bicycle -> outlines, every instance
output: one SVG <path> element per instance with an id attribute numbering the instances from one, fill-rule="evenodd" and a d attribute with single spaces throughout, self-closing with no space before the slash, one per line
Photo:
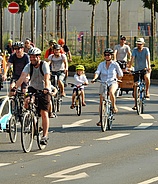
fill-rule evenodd
<path id="1" fill-rule="evenodd" d="M 56 87 L 58 91 L 56 95 L 52 99 L 53 105 L 52 103 L 53 107 L 53 111 L 56 116 L 57 111 L 58 112 L 60 112 L 61 108 L 62 100 L 62 98 L 59 86 L 58 85 L 58 79 L 59 81 L 58 77 L 60 73 L 61 72 L 52 72 L 51 79 L 51 84 L 55 87 Z"/>
<path id="2" fill-rule="evenodd" d="M 72 86 L 70 87 L 76 87 L 76 92 L 75 101 L 73 102 L 75 102 L 74 106 L 76 109 L 77 115 L 80 116 L 81 114 L 82 109 L 81 94 L 81 86 L 82 86 L 85 84 L 77 85 L 73 83 L 69 83 L 68 84 Z"/>
<path id="3" fill-rule="evenodd" d="M 24 114 L 23 120 L 21 126 L 21 142 L 23 151 L 26 153 L 30 152 L 32 147 L 34 137 L 36 136 L 37 138 L 37 144 L 40 150 L 42 150 L 47 146 L 40 143 L 41 137 L 43 136 L 43 132 L 42 123 L 39 119 L 40 115 L 38 108 L 38 97 L 43 94 L 41 93 L 43 92 L 39 91 L 35 93 L 29 93 L 28 96 L 30 99 L 29 98 L 28 108 L 26 112 Z M 35 98 L 35 103 L 34 100 L 34 96 Z"/>
<path id="4" fill-rule="evenodd" d="M 132 75 L 138 74 L 138 79 L 136 89 L 135 95 L 134 95 L 136 107 L 137 113 L 139 115 L 144 113 L 145 99 L 146 99 L 145 96 L 146 96 L 145 91 L 146 91 L 145 88 L 145 82 L 143 78 L 143 75 L 145 71 L 146 73 L 146 69 L 141 70 L 132 72 L 134 74 Z"/>
<path id="5" fill-rule="evenodd" d="M 10 104 L 10 110 L 12 115 L 9 122 L 9 133 L 10 139 L 12 143 L 16 142 L 17 132 L 17 125 L 19 121 L 21 123 L 23 119 L 23 115 L 25 110 L 24 109 L 24 93 L 19 90 L 17 90 L 15 95 L 9 98 Z M 16 91 L 13 88 L 14 92 Z"/>
<path id="6" fill-rule="evenodd" d="M 92 82 L 98 82 L 102 83 L 105 88 L 105 92 L 106 92 L 103 96 L 103 100 L 101 105 L 100 106 L 100 114 L 101 128 L 102 132 L 105 132 L 107 130 L 111 130 L 112 128 L 112 123 L 114 119 L 114 116 L 112 104 L 111 100 L 109 98 L 109 89 L 107 81 L 103 82 L 99 80 L 94 81 Z M 117 82 L 122 82 L 119 80 L 117 80 Z"/>

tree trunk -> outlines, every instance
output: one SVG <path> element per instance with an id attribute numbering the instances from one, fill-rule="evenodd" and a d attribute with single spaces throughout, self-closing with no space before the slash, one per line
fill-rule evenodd
<path id="1" fill-rule="evenodd" d="M 0 49 L 3 50 L 3 35 L 2 37 L 3 33 L 3 9 L 1 5 L 0 8 L 0 18 L 1 16 L 0 23 Z"/>
<path id="2" fill-rule="evenodd" d="M 111 2 L 107 1 L 107 47 L 109 47 L 110 43 L 110 3 Z"/>
<path id="3" fill-rule="evenodd" d="M 33 1 L 31 5 L 31 40 L 34 44 L 35 41 L 35 37 L 34 39 L 35 36 L 34 37 L 35 34 L 35 2 Z"/>
<path id="4" fill-rule="evenodd" d="M 68 26 L 67 21 L 67 9 L 64 9 L 64 13 L 65 21 L 65 44 L 67 44 L 67 35 L 68 37 L 67 32 L 67 24 Z"/>
<path id="5" fill-rule="evenodd" d="M 151 56 L 151 60 L 154 60 L 154 54 L 155 48 L 154 50 L 155 40 L 155 29 L 154 31 L 155 27 L 155 16 L 154 18 L 155 14 L 154 12 L 155 8 L 154 9 L 155 6 L 154 1 L 156 0 L 152 0 L 151 4 L 152 2 L 151 7 L 151 29 L 152 43 Z"/>
<path id="6" fill-rule="evenodd" d="M 94 24 L 95 10 L 95 5 L 92 6 L 93 9 L 92 10 L 91 23 L 91 53 L 95 54 L 93 53 L 94 45 L 94 40 L 93 42 L 94 34 Z"/>
<path id="7" fill-rule="evenodd" d="M 121 0 L 119 0 L 118 3 L 118 42 L 119 44 L 120 37 L 121 27 L 120 23 L 121 11 Z"/>
<path id="8" fill-rule="evenodd" d="M 21 13 L 20 22 L 20 40 L 22 40 L 23 36 L 23 31 L 24 17 L 24 13 Z"/>
<path id="9" fill-rule="evenodd" d="M 45 12 L 44 14 L 45 9 L 43 8 L 41 9 L 42 13 L 42 20 L 41 18 L 42 21 L 42 25 L 41 23 L 42 28 L 41 26 L 42 34 L 42 38 L 41 49 L 43 52 L 44 48 L 44 34 L 45 20 Z"/>

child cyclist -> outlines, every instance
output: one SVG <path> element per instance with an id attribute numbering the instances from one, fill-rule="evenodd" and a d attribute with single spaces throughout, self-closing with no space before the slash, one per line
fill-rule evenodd
<path id="1" fill-rule="evenodd" d="M 76 68 L 76 74 L 74 76 L 75 84 L 81 86 L 79 85 L 85 84 L 82 86 L 80 87 L 82 100 L 82 106 L 86 106 L 85 99 L 84 89 L 84 85 L 89 85 L 88 84 L 88 81 L 86 76 L 85 73 L 85 69 L 83 65 L 77 65 Z M 72 103 L 70 107 L 72 110 L 74 107 L 74 102 L 76 94 L 76 85 L 73 90 L 72 99 Z"/>

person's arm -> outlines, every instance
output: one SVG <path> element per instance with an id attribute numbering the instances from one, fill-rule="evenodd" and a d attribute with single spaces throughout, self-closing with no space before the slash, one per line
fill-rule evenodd
<path id="1" fill-rule="evenodd" d="M 68 75 L 68 63 L 66 55 L 64 59 L 63 57 L 63 61 L 65 66 L 65 74 L 67 78 Z"/>
<path id="2" fill-rule="evenodd" d="M 147 69 L 150 74 L 151 72 L 151 64 L 150 59 L 150 55 L 149 53 L 146 57 L 148 65 L 148 68 Z"/>
<path id="3" fill-rule="evenodd" d="M 5 81 L 7 77 L 7 73 L 9 69 L 12 64 L 13 63 L 8 62 L 6 67 L 6 71 L 5 69 L 4 73 L 2 77 L 4 81 Z"/>
<path id="4" fill-rule="evenodd" d="M 128 69 L 129 67 L 129 71 L 132 67 L 134 60 L 134 56 L 132 56 L 130 61 L 129 62 L 129 66 Z"/>
<path id="5" fill-rule="evenodd" d="M 71 62 L 72 60 L 72 56 L 70 51 L 68 51 L 68 57 L 69 57 L 68 61 Z"/>
<path id="6" fill-rule="evenodd" d="M 48 73 L 47 72 L 44 76 L 45 87 L 44 88 L 50 89 L 50 74 Z"/>
<path id="7" fill-rule="evenodd" d="M 92 82 L 96 82 L 95 81 L 98 77 L 99 75 L 96 73 L 95 73 L 93 78 L 91 82 L 94 83 Z"/>
<path id="8" fill-rule="evenodd" d="M 116 60 L 117 50 L 114 50 L 113 59 L 115 62 Z"/>
<path id="9" fill-rule="evenodd" d="M 20 77 L 16 82 L 15 87 L 17 88 L 21 86 L 21 85 L 25 80 L 28 75 L 28 73 L 22 72 Z"/>

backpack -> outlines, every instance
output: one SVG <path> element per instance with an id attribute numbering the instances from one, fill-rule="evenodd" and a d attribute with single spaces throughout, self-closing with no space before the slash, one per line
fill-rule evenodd
<path id="1" fill-rule="evenodd" d="M 31 62 L 30 67 L 30 81 L 33 73 L 33 66 Z M 43 76 L 44 76 L 44 73 L 42 69 L 43 61 L 41 61 L 40 64 L 40 71 Z"/>

